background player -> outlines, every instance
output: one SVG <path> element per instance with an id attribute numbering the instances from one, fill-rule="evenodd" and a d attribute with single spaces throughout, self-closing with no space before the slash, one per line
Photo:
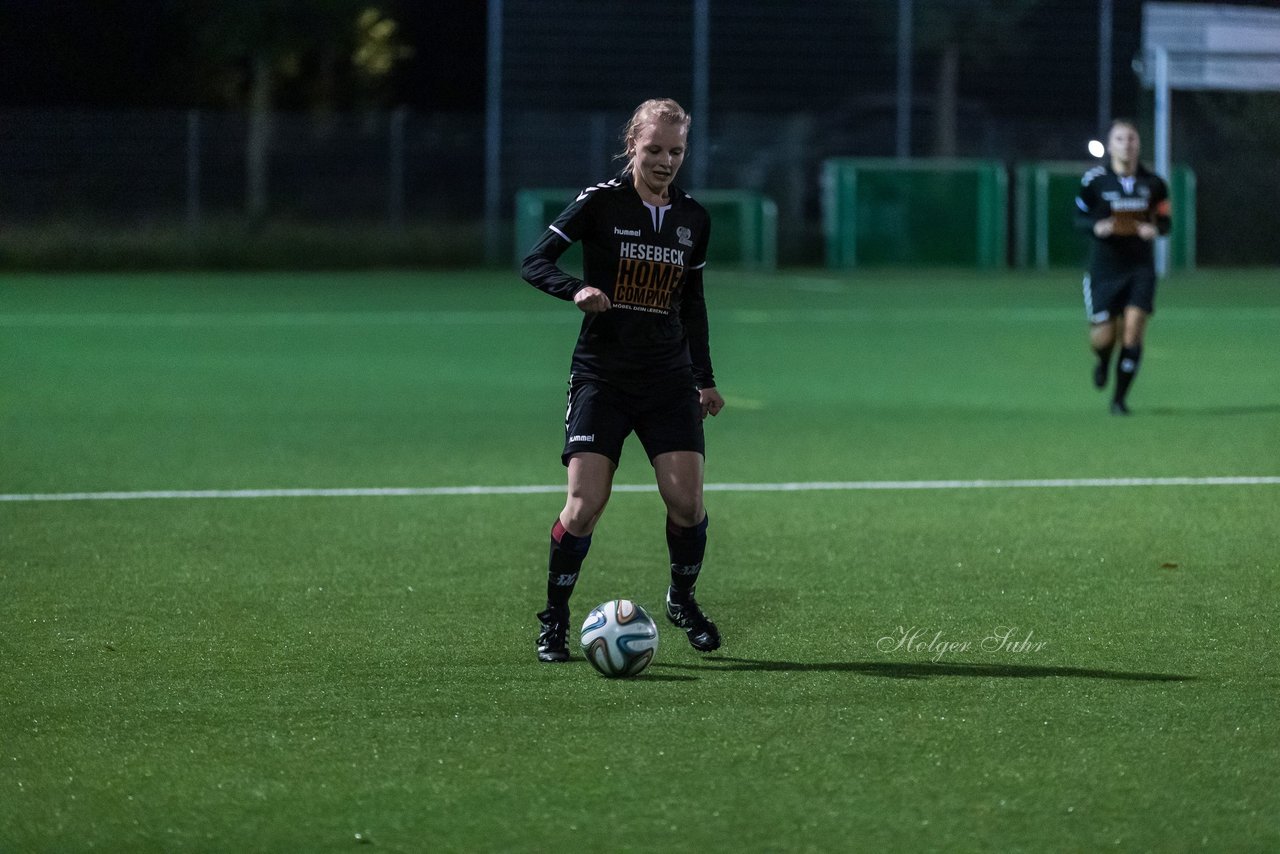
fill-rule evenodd
<path id="1" fill-rule="evenodd" d="M 1117 337 L 1122 341 L 1111 408 L 1112 414 L 1129 414 L 1126 398 L 1140 363 L 1147 318 L 1153 313 L 1156 282 L 1153 245 L 1156 236 L 1168 234 L 1171 225 L 1169 197 L 1165 181 L 1139 163 L 1140 137 L 1133 122 L 1116 118 L 1109 130 L 1107 142 L 1108 163 L 1089 170 L 1082 179 L 1082 187 L 1076 201 L 1078 226 L 1093 233 L 1088 273 L 1084 280 L 1084 300 L 1090 325 L 1090 341 L 1098 360 L 1093 372 L 1094 387 L 1106 387 L 1111 356 Z"/>
<path id="2" fill-rule="evenodd" d="M 572 361 L 563 462 L 567 467 L 567 500 L 551 530 L 546 609 L 539 613 L 538 659 L 547 662 L 568 661 L 569 600 L 608 497 L 625 438 L 635 431 L 650 459 L 667 513 L 666 531 L 671 575 L 665 606 L 669 620 L 684 630 L 693 648 L 706 652 L 720 647 L 719 630 L 701 609 L 693 595 L 702 565 L 708 521 L 703 503 L 704 417 L 717 414 L 725 403 L 715 388 L 702 283 L 710 226 L 706 210 L 672 183 L 686 156 L 690 116 L 672 99 L 647 100 L 635 110 L 624 134 L 626 167 L 618 177 L 584 190 L 560 215 L 522 264 L 522 276 L 541 291 L 573 302 L 585 314 Z M 572 242 L 583 241 L 583 281 L 564 272 L 555 263 Z"/>

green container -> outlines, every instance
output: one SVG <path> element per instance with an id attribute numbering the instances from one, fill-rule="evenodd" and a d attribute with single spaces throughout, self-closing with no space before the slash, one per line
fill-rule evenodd
<path id="1" fill-rule="evenodd" d="M 708 266 L 733 266 L 751 270 L 774 271 L 777 266 L 777 240 L 778 218 L 777 207 L 773 200 L 759 193 L 733 190 L 704 190 L 689 194 L 707 209 L 712 223 L 711 241 L 708 252 Z"/>
<path id="2" fill-rule="evenodd" d="M 1015 260 L 1018 267 L 1044 269 L 1057 266 L 1083 267 L 1087 262 L 1090 238 L 1088 234 L 1075 228 L 1075 199 L 1080 189 L 1082 176 L 1098 161 L 1044 161 L 1020 164 L 1015 171 Z M 1182 270 L 1195 268 L 1196 202 L 1196 180 L 1194 172 L 1185 166 L 1175 165 L 1169 178 L 1173 225 L 1168 239 L 1170 268 Z"/>
<path id="3" fill-rule="evenodd" d="M 770 198 L 756 192 L 729 190 L 706 190 L 689 194 L 707 209 L 712 221 L 711 243 L 708 252 L 708 266 L 727 266 L 755 270 L 775 270 L 777 265 L 777 206 Z M 582 189 L 537 189 L 520 189 L 515 196 L 515 260 L 517 265 L 540 239 L 548 226 L 577 196 Z M 575 243 L 561 258 L 561 267 L 573 275 L 581 276 L 582 253 L 580 244 Z"/>
<path id="4" fill-rule="evenodd" d="M 824 233 L 827 265 L 837 270 L 872 265 L 937 266 L 965 266 L 992 270 L 1007 265 L 1007 175 L 1003 162 L 983 160 L 928 159 L 838 158 L 825 161 L 822 176 Z"/>

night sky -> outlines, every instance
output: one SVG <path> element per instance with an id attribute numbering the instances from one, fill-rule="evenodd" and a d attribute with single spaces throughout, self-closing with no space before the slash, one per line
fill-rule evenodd
<path id="1" fill-rule="evenodd" d="M 185 5 L 171 0 L 2 0 L 0 8 L 0 105 L 12 107 L 93 107 L 175 108 L 228 106 L 190 83 L 193 73 L 185 36 L 176 23 L 175 9 Z M 472 111 L 483 109 L 485 62 L 485 4 L 477 0 L 444 3 L 404 2 L 395 7 L 394 16 L 416 55 L 397 69 L 391 100 L 425 110 Z"/>

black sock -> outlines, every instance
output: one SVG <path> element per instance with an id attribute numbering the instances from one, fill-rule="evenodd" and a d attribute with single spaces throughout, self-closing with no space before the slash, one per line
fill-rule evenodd
<path id="1" fill-rule="evenodd" d="M 687 528 L 676 525 L 670 518 L 667 519 L 666 534 L 671 564 L 671 585 L 673 597 L 678 598 L 691 595 L 697 582 L 701 568 L 706 546 L 708 519 L 705 515 L 702 522 L 692 527 Z"/>
<path id="2" fill-rule="evenodd" d="M 1123 404 L 1139 367 L 1143 347 L 1139 344 L 1131 347 L 1125 346 L 1120 349 L 1120 356 L 1117 368 L 1117 376 L 1114 397 L 1115 401 Z"/>
<path id="3" fill-rule="evenodd" d="M 558 518 L 552 528 L 548 565 L 547 606 L 549 610 L 567 610 L 569 602 L 583 562 L 590 546 L 591 536 L 579 537 L 569 534 Z"/>
<path id="4" fill-rule="evenodd" d="M 1113 350 L 1114 344 L 1110 344 L 1105 347 L 1094 347 L 1093 350 L 1098 360 L 1100 366 L 1105 368 L 1109 363 Z"/>

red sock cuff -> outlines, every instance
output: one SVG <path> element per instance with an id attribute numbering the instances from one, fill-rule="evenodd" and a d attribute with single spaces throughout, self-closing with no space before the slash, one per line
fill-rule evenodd
<path id="1" fill-rule="evenodd" d="M 575 553 L 585 554 L 591 542 L 591 535 L 578 537 L 569 532 L 558 518 L 551 529 L 551 540 L 559 547 Z"/>

